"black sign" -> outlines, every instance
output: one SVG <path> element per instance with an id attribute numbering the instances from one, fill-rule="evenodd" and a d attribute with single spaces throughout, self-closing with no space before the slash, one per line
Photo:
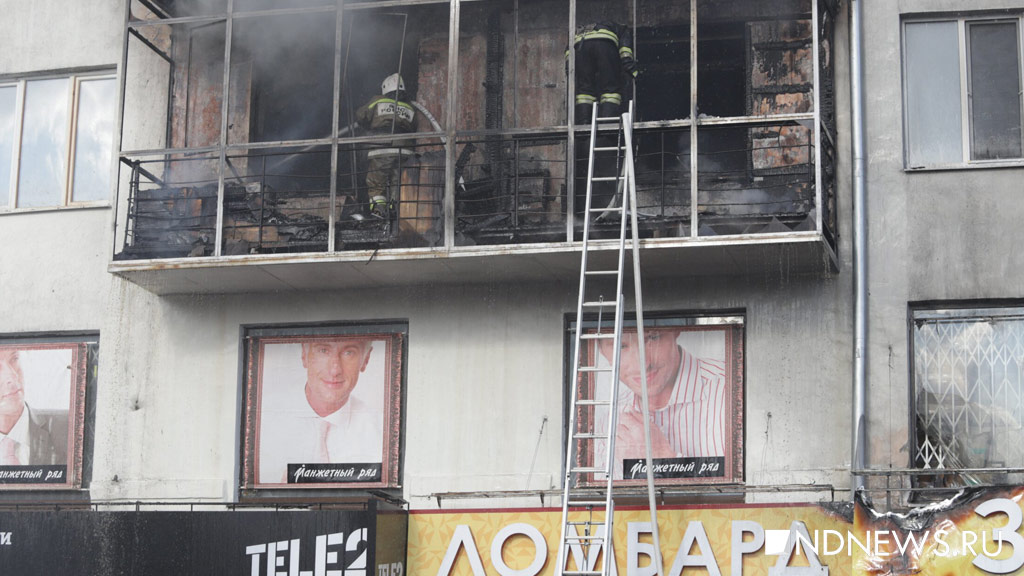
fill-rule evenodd
<path id="1" fill-rule="evenodd" d="M 63 465 L 6 465 L 0 467 L 0 484 L 64 484 L 68 483 L 67 467 Z"/>
<path id="2" fill-rule="evenodd" d="M 364 511 L 331 511 L 113 512 L 77 511 L 45 512 L 30 511 L 0 512 L 0 575 L 104 574 L 132 576 L 163 574 L 186 574 L 192 576 L 332 576 L 372 576 L 404 573 L 407 519 L 404 512 L 378 514 L 372 507 Z M 380 530 L 390 535 L 382 541 L 376 540 Z M 391 527 L 397 520 L 402 526 Z"/>
<path id="3" fill-rule="evenodd" d="M 725 477 L 725 457 L 684 457 L 682 458 L 671 458 L 653 459 L 654 478 L 658 479 L 669 478 L 710 478 Z M 646 459 L 623 459 L 623 465 L 624 479 L 643 479 L 647 477 Z"/>
<path id="4" fill-rule="evenodd" d="M 292 484 L 315 483 L 376 482 L 381 480 L 381 463 L 349 463 L 345 464 L 317 463 L 308 464 L 288 464 L 287 475 L 287 483 Z"/>

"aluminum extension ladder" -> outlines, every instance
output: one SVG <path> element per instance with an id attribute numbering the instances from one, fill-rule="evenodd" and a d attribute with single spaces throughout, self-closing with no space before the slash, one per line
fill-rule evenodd
<path id="1" fill-rule="evenodd" d="M 555 576 L 615 576 L 617 572 L 612 543 L 614 511 L 613 479 L 618 390 L 624 307 L 623 283 L 628 219 L 630 227 L 637 324 L 638 353 L 645 358 L 637 217 L 632 125 L 633 107 L 631 101 L 629 110 L 620 117 L 599 118 L 594 104 L 591 123 L 579 290 L 577 307 L 569 431 L 567 442 L 561 527 Z M 592 221 L 611 219 L 617 213 L 619 217 L 617 267 L 613 270 L 588 267 L 590 253 L 594 250 L 590 236 Z M 653 483 L 646 375 L 646 371 L 641 369 L 643 414 L 645 425 L 648 494 L 655 556 L 652 560 L 659 574 L 663 574 Z M 592 365 L 582 365 L 581 345 L 585 342 L 598 344 L 603 340 L 611 340 L 613 353 L 610 366 L 600 366 L 594 353 Z M 594 183 L 615 182 L 619 206 L 593 207 Z M 609 374 L 607 397 L 597 398 L 597 385 L 581 385 L 581 378 L 602 373 Z M 615 156 L 616 176 L 595 176 L 595 164 Z M 599 126 L 606 135 L 616 123 L 618 127 L 615 146 L 599 145 Z M 598 332 L 585 334 L 583 328 L 584 313 L 598 314 Z M 615 315 L 613 332 L 603 332 L 601 320 L 606 314 Z M 606 456 L 603 462 L 597 462 L 596 447 L 598 442 L 605 442 Z M 598 429 L 598 410 L 607 410 L 606 429 Z M 589 464 L 578 460 L 583 445 L 595 461 Z M 574 559 L 575 569 L 565 567 L 570 557 Z M 580 487 L 589 478 L 591 487 Z"/>

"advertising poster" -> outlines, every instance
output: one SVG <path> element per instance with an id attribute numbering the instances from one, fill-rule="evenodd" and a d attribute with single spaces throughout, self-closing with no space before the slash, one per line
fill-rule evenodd
<path id="1" fill-rule="evenodd" d="M 37 343 L 33 344 L 0 344 L 0 484 L 5 489 L 48 489 L 74 488 L 80 485 L 83 411 L 86 373 L 86 345 L 82 343 Z"/>
<path id="2" fill-rule="evenodd" d="M 247 395 L 246 476 L 253 488 L 381 487 L 397 484 L 401 389 L 402 335 L 397 333 L 343 334 L 261 337 L 250 339 Z"/>
<path id="3" fill-rule="evenodd" d="M 613 478 L 624 484 L 646 482 L 646 468 L 642 397 L 641 366 L 646 366 L 652 453 L 655 480 L 660 484 L 725 483 L 742 480 L 743 385 L 742 325 L 737 323 L 703 325 L 654 326 L 645 329 L 646 362 L 640 363 L 636 328 L 624 329 L 620 357 L 615 444 L 615 456 L 612 462 Z M 578 389 L 579 398 L 610 399 L 611 374 L 608 370 L 584 373 Z M 611 367 L 614 352 L 611 339 L 587 339 L 581 352 L 584 366 Z M 607 456 L 607 441 L 599 439 L 595 441 L 580 441 L 577 452 L 581 466 L 604 467 Z M 576 416 L 598 433 L 605 433 L 610 426 L 607 406 L 581 406 Z M 605 482 L 604 474 L 591 474 L 587 483 Z M 598 328 L 591 328 L 585 334 L 595 334 Z"/>

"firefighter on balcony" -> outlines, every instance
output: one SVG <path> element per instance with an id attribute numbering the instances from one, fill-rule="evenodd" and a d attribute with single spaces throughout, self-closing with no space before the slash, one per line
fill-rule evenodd
<path id="1" fill-rule="evenodd" d="M 637 68 L 633 53 L 631 34 L 628 27 L 604 21 L 578 26 L 574 39 L 576 86 L 575 109 L 575 124 L 590 124 L 593 104 L 598 102 L 598 117 L 613 117 L 618 115 L 622 103 L 626 78 L 624 72 L 636 78 Z"/>
<path id="2" fill-rule="evenodd" d="M 398 200 L 398 191 L 401 180 L 401 167 L 404 160 L 415 155 L 409 147 L 415 143 L 410 139 L 400 139 L 384 143 L 374 143 L 368 151 L 366 183 L 370 200 L 369 206 L 371 214 L 385 219 L 390 218 L 393 213 L 394 202 Z M 390 75 L 383 80 L 381 87 L 381 95 L 375 97 L 357 112 L 358 123 L 368 130 L 370 134 L 407 134 L 413 132 L 415 112 L 411 104 L 402 100 L 405 96 L 405 85 L 401 76 L 396 73 Z"/>

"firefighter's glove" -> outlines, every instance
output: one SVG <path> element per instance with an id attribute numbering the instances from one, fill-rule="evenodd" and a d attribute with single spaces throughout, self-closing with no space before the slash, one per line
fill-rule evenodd
<path id="1" fill-rule="evenodd" d="M 633 58 L 623 58 L 622 62 L 624 69 L 634 78 L 636 78 L 638 74 L 638 68 L 636 62 Z"/>

